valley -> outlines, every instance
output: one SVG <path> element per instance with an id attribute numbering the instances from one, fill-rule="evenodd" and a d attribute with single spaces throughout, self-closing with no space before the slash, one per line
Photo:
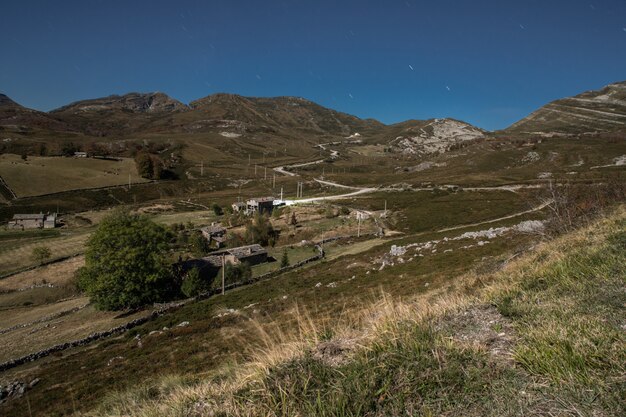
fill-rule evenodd
<path id="1" fill-rule="evenodd" d="M 425 308 L 443 299 L 479 296 L 487 285 L 517 262 L 565 233 L 563 207 L 586 214 L 604 207 L 622 220 L 626 174 L 626 125 L 621 122 L 624 83 L 616 83 L 597 93 L 586 93 L 564 101 L 577 103 L 576 116 L 547 117 L 556 114 L 553 103 L 503 131 L 490 132 L 453 119 L 413 120 L 390 126 L 331 110 L 299 97 L 255 98 L 220 93 L 185 104 L 160 93 L 135 93 L 73 103 L 47 113 L 27 109 L 0 95 L 0 191 L 0 218 L 5 224 L 20 213 L 60 213 L 60 225 L 50 229 L 0 231 L 0 385 L 7 386 L 16 381 L 29 387 L 0 401 L 1 415 L 23 415 L 26 406 L 33 415 L 107 414 L 111 403 L 150 381 L 176 380 L 182 388 L 206 381 L 228 380 L 250 364 L 263 362 L 267 368 L 298 356 L 302 337 L 314 339 L 314 346 L 352 339 L 334 332 L 360 329 L 362 312 L 382 302 L 413 303 Z M 250 266 L 249 278 L 230 282 L 223 295 L 218 267 L 205 294 L 119 311 L 100 311 L 80 287 L 76 272 L 85 265 L 88 243 L 103 222 L 119 210 L 141 215 L 168 231 L 169 245 L 163 256 L 170 266 L 207 257 L 224 247 L 204 248 L 199 255 L 191 242 L 203 229 L 223 225 L 225 250 L 253 243 L 246 240 L 252 220 L 230 207 L 269 195 L 276 200 L 266 218 L 274 233 L 263 249 L 269 261 Z M 157 178 L 141 177 L 138 153 L 162 163 L 164 175 Z M 62 346 L 135 321 L 139 323 L 76 346 Z M 54 346 L 61 346 L 32 360 L 10 362 Z M 277 353 L 276 362 L 261 356 L 293 347 L 293 355 Z M 50 253 L 44 260 L 33 256 L 36 247 L 47 247 Z M 610 112 L 590 123 L 584 115 Z"/>

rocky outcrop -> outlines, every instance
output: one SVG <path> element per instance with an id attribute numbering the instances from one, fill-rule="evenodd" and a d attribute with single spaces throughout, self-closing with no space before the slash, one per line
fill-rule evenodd
<path id="1" fill-rule="evenodd" d="M 410 126 L 404 128 L 397 137 L 389 142 L 389 151 L 418 156 L 444 153 L 455 148 L 461 147 L 476 140 L 485 138 L 485 131 L 475 127 L 467 123 L 451 119 L 435 119 L 424 122 L 417 121 L 405 123 Z"/>
<path id="2" fill-rule="evenodd" d="M 122 96 L 114 95 L 102 98 L 78 101 L 51 111 L 52 114 L 75 113 L 121 110 L 136 113 L 166 113 L 184 111 L 188 109 L 186 105 L 170 97 L 163 93 L 156 92 L 154 93 L 130 93 Z"/>

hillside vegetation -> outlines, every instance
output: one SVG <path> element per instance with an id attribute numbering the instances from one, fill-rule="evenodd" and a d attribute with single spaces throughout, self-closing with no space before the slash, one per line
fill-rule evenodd
<path id="1" fill-rule="evenodd" d="M 537 246 L 532 252 L 509 262 L 500 271 L 489 274 L 468 274 L 437 293 L 400 303 L 385 297 L 364 310 L 348 312 L 330 326 L 319 326 L 301 311 L 299 328 L 291 334 L 264 333 L 265 346 L 259 349 L 255 361 L 205 378 L 164 377 L 142 385 L 133 390 L 110 395 L 91 415 L 100 416 L 231 416 L 284 416 L 493 415 L 625 415 L 626 344 L 624 316 L 626 273 L 626 209 L 623 205 L 610 215 L 590 226 Z"/>

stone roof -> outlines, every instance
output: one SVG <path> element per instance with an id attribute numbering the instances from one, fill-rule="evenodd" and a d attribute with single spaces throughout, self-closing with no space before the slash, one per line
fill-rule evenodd
<path id="1" fill-rule="evenodd" d="M 13 219 L 14 220 L 39 220 L 43 221 L 46 216 L 45 214 L 14 214 Z"/>

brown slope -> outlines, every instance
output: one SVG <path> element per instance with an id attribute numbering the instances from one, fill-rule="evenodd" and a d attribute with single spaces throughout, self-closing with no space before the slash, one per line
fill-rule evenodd
<path id="1" fill-rule="evenodd" d="M 0 125 L 5 132 L 24 134 L 40 131 L 65 132 L 74 130 L 68 124 L 58 120 L 50 115 L 46 113 L 24 107 L 14 101 L 4 94 L 0 94 Z"/>
<path id="2" fill-rule="evenodd" d="M 88 135 L 97 136 L 103 136 L 118 135 L 123 136 L 144 131 L 157 130 L 159 126 L 167 125 L 172 114 L 189 110 L 186 105 L 162 93 L 130 93 L 122 96 L 116 95 L 94 99 L 78 101 L 54 110 L 49 113 L 55 117 L 68 123 Z"/>
<path id="3" fill-rule="evenodd" d="M 576 134 L 592 132 L 606 132 L 617 131 L 626 129 L 626 81 L 611 84 L 600 90 L 586 92 L 575 96 L 554 101 L 539 109 L 523 119 L 515 123 L 503 131 L 503 133 L 547 133 Z"/>

